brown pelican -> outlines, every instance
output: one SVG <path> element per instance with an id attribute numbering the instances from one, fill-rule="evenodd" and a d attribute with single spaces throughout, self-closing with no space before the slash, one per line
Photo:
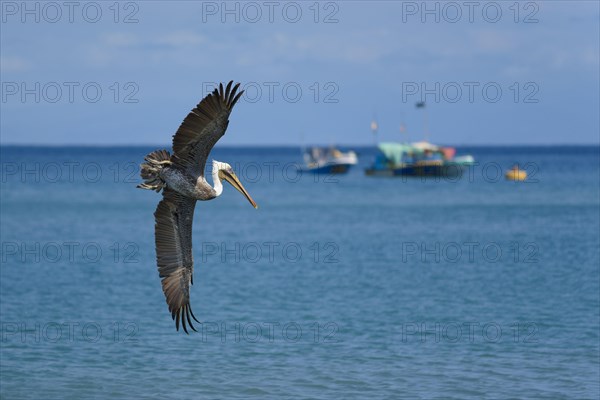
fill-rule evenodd
<path id="1" fill-rule="evenodd" d="M 220 196 L 223 190 L 222 180 L 226 180 L 235 188 L 242 193 L 256 209 L 257 205 L 244 188 L 229 164 L 216 161 L 212 163 L 212 178 L 214 186 L 209 185 L 203 173 L 209 153 L 218 140 L 223 136 L 227 128 L 229 115 L 243 92 L 236 94 L 239 83 L 232 88 L 232 80 L 224 90 L 222 84 L 198 104 L 186 117 L 173 137 L 173 152 L 171 156 L 167 150 L 157 150 L 147 155 L 141 167 L 141 176 L 145 181 L 137 187 L 159 192 L 163 189 L 163 198 L 159 203 L 155 212 L 155 239 L 158 269 L 167 303 L 178 330 L 180 323 L 187 334 L 186 321 L 195 332 L 190 316 L 197 322 L 190 305 L 190 286 L 193 282 L 192 230 L 193 217 L 196 200 L 210 200 Z"/>

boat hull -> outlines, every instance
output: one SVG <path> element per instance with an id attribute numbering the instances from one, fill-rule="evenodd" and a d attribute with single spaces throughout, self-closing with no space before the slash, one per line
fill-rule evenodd
<path id="1" fill-rule="evenodd" d="M 307 168 L 302 171 L 311 173 L 320 174 L 344 174 L 349 171 L 353 164 L 330 164 L 312 168 Z"/>
<path id="2" fill-rule="evenodd" d="M 469 164 L 444 163 L 446 164 L 428 165 L 406 165 L 401 167 L 381 169 L 375 168 L 369 168 L 365 170 L 366 176 L 393 177 L 461 177 Z"/>

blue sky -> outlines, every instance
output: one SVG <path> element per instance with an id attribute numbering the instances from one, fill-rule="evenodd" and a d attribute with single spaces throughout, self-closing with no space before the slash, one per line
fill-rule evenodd
<path id="1" fill-rule="evenodd" d="M 235 108 L 228 133 L 220 143 L 230 145 L 290 145 L 302 143 L 372 144 L 373 136 L 368 126 L 375 115 L 379 124 L 379 140 L 421 140 L 424 135 L 424 112 L 428 115 L 431 141 L 446 144 L 599 144 L 599 110 L 599 3 L 595 1 L 487 2 L 422 2 L 362 1 L 340 2 L 168 2 L 160 1 L 114 2 L 75 2 L 71 10 L 63 3 L 27 2 L 3 2 L 0 46 L 2 92 L 0 129 L 2 144 L 166 144 L 189 110 L 206 94 L 210 83 L 235 79 L 247 87 L 247 94 Z M 426 112 L 413 106 L 423 97 L 427 104 Z"/>

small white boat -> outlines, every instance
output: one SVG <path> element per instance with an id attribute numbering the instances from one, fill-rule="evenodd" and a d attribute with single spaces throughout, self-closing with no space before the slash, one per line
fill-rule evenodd
<path id="1" fill-rule="evenodd" d="M 339 174 L 347 173 L 352 166 L 358 163 L 357 155 L 354 151 L 342 152 L 336 148 L 332 147 L 308 147 L 304 153 L 304 160 L 306 164 L 306 171 L 314 173 Z"/>

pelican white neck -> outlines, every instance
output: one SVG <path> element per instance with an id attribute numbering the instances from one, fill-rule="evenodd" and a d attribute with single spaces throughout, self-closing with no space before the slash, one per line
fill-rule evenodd
<path id="1" fill-rule="evenodd" d="M 220 162 L 213 160 L 213 168 L 212 172 L 213 180 L 213 188 L 216 196 L 220 196 L 223 190 L 222 178 L 227 181 L 237 190 L 244 195 L 254 208 L 259 208 L 243 186 L 234 172 L 232 168 L 229 164 Z"/>
<path id="2" fill-rule="evenodd" d="M 223 185 L 221 180 L 219 176 L 219 170 L 224 169 L 225 169 L 230 165 L 214 160 L 213 159 L 212 171 L 213 187 L 216 193 L 216 196 L 220 196 L 222 194 L 223 190 Z"/>

